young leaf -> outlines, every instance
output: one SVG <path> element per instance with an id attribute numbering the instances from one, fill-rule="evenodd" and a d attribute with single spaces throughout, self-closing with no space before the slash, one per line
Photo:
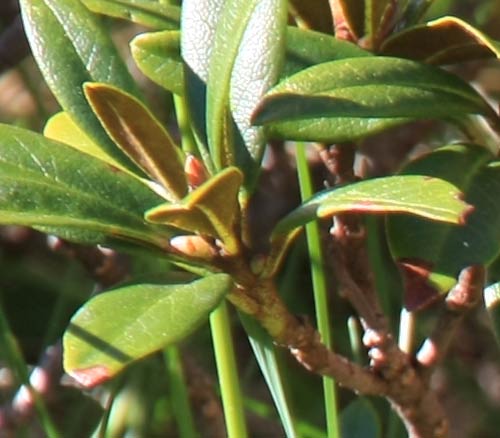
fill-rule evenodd
<path id="1" fill-rule="evenodd" d="M 329 189 L 318 194 L 289 214 L 277 224 L 273 232 L 273 236 L 277 237 L 284 234 L 317 218 L 322 218 L 342 213 L 356 212 L 377 213 L 405 213 L 419 216 L 436 221 L 460 224 L 464 222 L 464 215 L 468 210 L 469 206 L 460 199 L 460 192 L 454 185 L 437 177 L 429 177 L 418 175 L 402 175 L 385 177 L 362 181 L 337 188 Z"/>
<path id="2" fill-rule="evenodd" d="M 176 31 L 164 31 L 162 32 L 152 32 L 141 34 L 134 38 L 130 44 L 132 56 L 140 70 L 150 79 L 167 90 L 180 95 L 184 94 L 183 85 L 183 69 L 182 60 L 180 54 L 180 33 Z"/>
<path id="3" fill-rule="evenodd" d="M 136 178 L 105 162 L 37 134 L 13 126 L 0 125 L 0 223 L 24 225 L 64 234 L 64 238 L 87 243 L 105 243 L 106 237 L 164 249 L 173 234 L 171 230 L 148 224 L 143 220 L 143 212 L 159 203 L 163 200 Z"/>
<path id="4" fill-rule="evenodd" d="M 266 124 L 270 135 L 289 139 L 336 142 L 359 138 L 410 119 L 462 117 L 470 113 L 478 113 L 497 118 L 491 108 L 470 86 L 452 74 L 430 66 L 412 61 L 395 58 L 373 57 L 360 57 L 337 61 L 333 61 L 311 67 L 288 78 L 272 89 L 263 99 L 254 116 L 254 123 L 259 125 Z"/>
<path id="5" fill-rule="evenodd" d="M 164 203 L 153 208 L 147 211 L 145 215 L 146 220 L 153 223 L 165 224 L 174 227 L 197 234 L 211 236 L 215 238 L 219 237 L 217 232 L 212 224 L 203 212 L 195 206 L 193 207 L 188 207 L 183 204 Z"/>
<path id="6" fill-rule="evenodd" d="M 123 19 L 148 27 L 159 30 L 178 29 L 180 20 L 180 7 L 167 4 L 163 2 L 148 0 L 82 0 L 85 6 L 93 12 L 118 18 Z"/>
<path id="7" fill-rule="evenodd" d="M 122 89 L 135 94 L 139 93 L 135 84 L 113 45 L 109 35 L 99 24 L 94 15 L 78 0 L 20 0 L 21 8 L 24 25 L 32 51 L 46 82 L 62 107 L 80 128 L 86 132 L 98 146 L 103 148 L 106 153 L 132 171 L 138 170 L 109 138 L 90 108 L 82 92 L 82 84 L 89 81 L 110 83 Z"/>
<path id="8" fill-rule="evenodd" d="M 492 161 L 492 155 L 482 147 L 471 145 L 453 145 L 444 147 L 411 163 L 403 170 L 404 174 L 417 174 L 442 178 L 457 186 L 465 195 L 465 200 L 475 208 L 468 216 L 465 225 L 461 227 L 451 227 L 445 224 L 423 221 L 413 217 L 404 216 L 390 217 L 387 222 L 388 238 L 393 257 L 399 262 L 406 276 L 412 279 L 412 283 L 408 283 L 407 293 L 413 296 L 413 290 L 408 290 L 412 285 L 419 285 L 420 289 L 427 287 L 433 290 L 434 294 L 447 292 L 456 282 L 456 278 L 463 268 L 473 265 L 488 265 L 500 254 L 500 161 Z"/>
<path id="9" fill-rule="evenodd" d="M 188 188 L 180 149 L 176 146 L 168 133 L 145 106 L 132 96 L 114 87 L 105 84 L 87 83 L 84 87 L 85 94 L 90 104 L 106 131 L 119 147 L 143 170 L 164 187 L 172 195 L 173 200 L 182 198 L 187 194 Z"/>
<path id="10" fill-rule="evenodd" d="M 234 230 L 235 219 L 238 212 L 238 195 L 243 179 L 242 173 L 236 167 L 228 167 L 210 179 L 187 196 L 184 201 L 185 205 L 189 208 L 198 208 L 203 212 L 212 224 L 221 239 L 227 244 L 231 241 Z"/>
<path id="11" fill-rule="evenodd" d="M 181 340 L 194 331 L 232 288 L 232 279 L 226 274 L 215 274 L 188 284 L 168 285 L 142 284 L 122 287 L 96 296 L 84 305 L 73 317 L 63 337 L 64 357 L 64 369 L 84 387 L 92 387 L 111 378 L 132 362 Z"/>
<path id="12" fill-rule="evenodd" d="M 383 54 L 390 56 L 404 57 L 432 64 L 448 64 L 459 63 L 489 57 L 500 57 L 500 43 L 489 38 L 484 34 L 469 24 L 455 17 L 444 17 L 433 21 L 411 27 L 393 35 L 384 42 L 380 49 Z"/>

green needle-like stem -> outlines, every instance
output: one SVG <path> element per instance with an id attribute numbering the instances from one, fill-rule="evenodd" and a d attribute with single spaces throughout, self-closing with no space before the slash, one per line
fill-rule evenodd
<path id="1" fill-rule="evenodd" d="M 195 438 L 199 436 L 196 429 L 189 401 L 188 392 L 184 377 L 182 362 L 179 350 L 177 346 L 170 346 L 165 350 L 164 355 L 169 377 L 172 405 L 177 423 L 179 438 Z"/>
<path id="2" fill-rule="evenodd" d="M 210 316 L 210 323 L 217 367 L 219 384 L 220 385 L 228 438 L 248 438 L 240 386 L 238 376 L 227 306 L 224 301 Z"/>
<path id="3" fill-rule="evenodd" d="M 318 330 L 321 336 L 323 342 L 328 348 L 332 349 L 332 335 L 330 327 L 330 320 L 327 291 L 326 276 L 327 274 L 324 268 L 321 245 L 320 230 L 317 222 L 310 222 L 306 227 L 306 232 L 308 245 L 308 249 L 311 262 L 311 274 L 313 287 Z M 340 438 L 340 427 L 338 415 L 336 390 L 334 380 L 329 377 L 323 377 L 323 382 L 326 414 L 328 438 Z M 301 196 L 303 201 L 309 198 L 313 195 L 313 191 L 309 169 L 306 157 L 305 145 L 298 144 L 296 150 L 296 156 Z"/>

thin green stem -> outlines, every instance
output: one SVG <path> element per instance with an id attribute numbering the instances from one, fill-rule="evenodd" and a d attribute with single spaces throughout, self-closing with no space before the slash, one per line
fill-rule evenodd
<path id="1" fill-rule="evenodd" d="M 195 438 L 199 436 L 194 421 L 188 395 L 188 389 L 185 381 L 183 367 L 180 353 L 177 346 L 170 346 L 164 352 L 165 363 L 166 363 L 170 385 L 170 390 L 172 405 L 177 423 L 179 438 Z"/>
<path id="2" fill-rule="evenodd" d="M 55 438 L 60 436 L 52 420 L 45 404 L 43 400 L 32 386 L 30 382 L 28 368 L 23 358 L 15 337 L 12 332 L 8 321 L 2 306 L 0 306 L 0 345 L 8 363 L 12 368 L 18 379 L 27 389 L 33 398 L 36 411 L 46 436 L 50 438 Z"/>
<path id="3" fill-rule="evenodd" d="M 220 386 L 227 431 L 229 438 L 247 438 L 248 435 L 246 425 L 243 405 L 240 386 L 238 376 L 235 356 L 227 306 L 224 301 L 210 316 L 210 323 Z"/>
<path id="4" fill-rule="evenodd" d="M 192 154 L 197 156 L 199 155 L 197 146 L 193 136 L 189 120 L 189 116 L 186 104 L 184 97 L 174 94 L 173 97 L 177 121 L 179 128 L 181 136 L 181 142 L 182 150 L 186 153 Z"/>
<path id="5" fill-rule="evenodd" d="M 320 233 L 318 222 L 311 222 L 306 227 L 306 232 L 309 252 L 311 263 L 311 273 L 314 295 L 316 314 L 318 329 L 324 344 L 331 349 L 333 344 L 332 339 L 328 301 L 326 278 L 327 274 L 323 262 Z M 328 438 L 340 438 L 340 426 L 338 414 L 336 389 L 334 380 L 328 377 L 323 377 L 323 382 L 326 414 Z M 296 156 L 301 196 L 303 200 L 310 198 L 313 194 L 313 191 L 309 169 L 306 157 L 305 145 L 297 145 L 296 152 Z"/>

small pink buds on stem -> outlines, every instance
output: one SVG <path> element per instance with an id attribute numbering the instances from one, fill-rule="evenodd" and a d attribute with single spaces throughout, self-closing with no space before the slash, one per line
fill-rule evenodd
<path id="1" fill-rule="evenodd" d="M 184 255 L 195 258 L 206 260 L 211 260 L 218 254 L 214 247 L 209 244 L 205 238 L 195 235 L 183 235 L 181 236 L 176 236 L 170 240 L 170 246 L 178 252 Z"/>

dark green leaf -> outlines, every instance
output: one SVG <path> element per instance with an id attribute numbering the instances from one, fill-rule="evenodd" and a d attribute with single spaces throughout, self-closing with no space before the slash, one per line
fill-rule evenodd
<path id="1" fill-rule="evenodd" d="M 473 211 L 467 216 L 465 226 L 457 227 L 420 220 L 414 217 L 402 216 L 388 218 L 388 237 L 393 257 L 402 264 L 405 273 L 411 275 L 418 274 L 422 284 L 426 284 L 436 292 L 447 292 L 456 282 L 456 278 L 463 268 L 473 265 L 488 265 L 500 254 L 500 162 L 492 160 L 491 154 L 481 146 L 467 145 L 453 145 L 444 147 L 411 163 L 403 170 L 403 174 L 422 175 L 442 178 L 452 183 L 464 193 L 465 201 L 474 207 Z"/>
<path id="2" fill-rule="evenodd" d="M 109 34 L 99 23 L 91 12 L 87 10 L 79 0 L 21 0 L 23 20 L 33 54 L 44 76 L 46 82 L 64 110 L 92 139 L 100 147 L 110 156 L 133 171 L 137 169 L 109 138 L 90 108 L 83 94 L 82 87 L 83 83 L 90 81 L 109 83 L 129 92 L 138 94 L 137 88 L 111 41 Z"/>
<path id="3" fill-rule="evenodd" d="M 93 12 L 127 20 L 148 27 L 159 30 L 174 29 L 178 29 L 180 20 L 180 8 L 176 6 L 167 4 L 163 2 L 148 0 L 82 0 L 86 7 Z"/>
<path id="4" fill-rule="evenodd" d="M 287 77 L 304 69 L 311 66 L 335 60 L 366 56 L 371 56 L 371 53 L 366 51 L 351 43 L 338 39 L 331 35 L 321 33 L 289 26 L 287 29 L 286 42 L 285 64 L 283 70 L 282 78 Z"/>
<path id="5" fill-rule="evenodd" d="M 143 219 L 143 212 L 164 200 L 135 177 L 105 162 L 37 134 L 15 127 L 0 125 L 0 223 L 31 226 L 62 233 L 67 238 L 88 243 L 104 243 L 106 237 L 164 249 L 172 233 L 167 229 L 148 224 Z"/>
<path id="6" fill-rule="evenodd" d="M 146 33 L 138 35 L 130 42 L 132 56 L 140 70 L 150 79 L 167 90 L 180 95 L 184 94 L 183 85 L 183 69 L 182 60 L 180 56 L 180 32 L 174 31 L 164 31 L 162 32 Z"/>
<path id="7" fill-rule="evenodd" d="M 169 134 L 146 107 L 134 97 L 116 88 L 105 84 L 87 83 L 84 88 L 85 95 L 106 131 L 119 147 L 143 170 L 164 187 L 174 200 L 180 199 L 186 195 L 188 190 L 181 151 L 174 143 Z"/>
<path id="8" fill-rule="evenodd" d="M 405 213 L 419 216 L 438 221 L 458 224 L 463 222 L 463 216 L 469 206 L 459 199 L 460 191 L 453 185 L 436 177 L 432 178 L 416 175 L 405 175 L 372 179 L 351 184 L 341 187 L 327 190 L 318 194 L 289 214 L 277 224 L 273 232 L 274 236 L 286 234 L 297 227 L 317 218 L 322 218 L 341 213 L 357 212 L 376 213 Z"/>
<path id="9" fill-rule="evenodd" d="M 386 55 L 408 58 L 432 64 L 448 64 L 459 63 L 489 57 L 500 57 L 500 43 L 489 38 L 484 34 L 467 23 L 455 17 L 444 17 L 427 23 L 408 28 L 388 38 L 381 47 L 381 52 Z"/>
<path id="10" fill-rule="evenodd" d="M 363 397 L 358 397 L 345 408 L 341 414 L 341 437 L 358 438 L 382 438 L 382 433 L 381 422 L 377 412 L 370 401 Z"/>
<path id="11" fill-rule="evenodd" d="M 98 295 L 85 304 L 72 319 L 63 339 L 65 370 L 81 384 L 88 387 L 101 383 L 115 375 L 130 363 L 178 341 L 187 336 L 202 323 L 232 288 L 232 279 L 224 274 L 216 274 L 187 284 L 169 285 L 142 284 L 123 287 Z"/>
<path id="12" fill-rule="evenodd" d="M 254 124 L 267 124 L 271 135 L 276 135 L 287 139 L 336 142 L 356 139 L 411 119 L 462 117 L 470 113 L 484 114 L 492 118 L 496 117 L 489 105 L 467 84 L 452 74 L 424 64 L 396 58 L 372 57 L 359 57 L 325 63 L 311 67 L 284 80 L 268 93 L 254 115 Z"/>
<path id="13" fill-rule="evenodd" d="M 300 24 L 304 28 L 311 29 L 330 34 L 333 32 L 333 19 L 328 2 L 321 0 L 291 0 L 290 14 L 295 20 L 297 24 Z"/>

